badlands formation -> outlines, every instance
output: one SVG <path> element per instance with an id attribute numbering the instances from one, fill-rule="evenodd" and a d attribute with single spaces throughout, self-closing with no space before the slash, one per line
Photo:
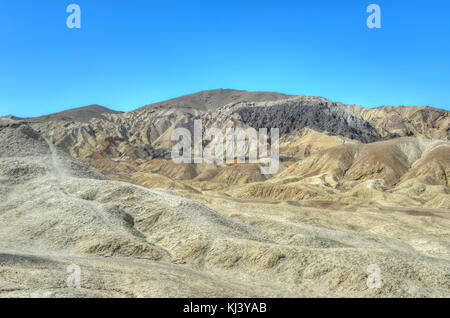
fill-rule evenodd
<path id="1" fill-rule="evenodd" d="M 450 120 L 448 111 L 429 107 L 387 106 L 370 109 L 333 102 L 323 98 L 230 90 L 212 90 L 189 95 L 122 113 L 94 105 L 36 118 L 1 117 L 0 125 L 0 297 L 450 297 Z M 170 160 L 171 134 L 176 127 L 192 128 L 195 119 L 201 119 L 205 127 L 280 128 L 280 170 L 274 175 L 262 175 L 259 163 L 177 164 Z M 69 288 L 67 267 L 75 263 L 81 270 L 80 288 Z M 373 266 L 379 269 L 379 285 L 370 284 Z"/>

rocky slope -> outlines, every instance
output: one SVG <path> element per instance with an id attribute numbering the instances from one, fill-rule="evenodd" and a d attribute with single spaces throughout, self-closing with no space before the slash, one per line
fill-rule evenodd
<path id="1" fill-rule="evenodd" d="M 229 190 L 229 194 L 237 197 L 303 201 L 320 200 L 358 205 L 362 205 L 366 202 L 373 204 L 386 204 L 399 207 L 409 207 L 413 210 L 424 207 L 439 208 L 450 210 L 450 191 L 448 181 L 450 174 L 450 143 L 438 140 L 431 140 L 407 137 L 368 144 L 346 144 L 330 148 L 319 152 L 290 166 L 271 179 L 266 182 L 253 183 Z"/>

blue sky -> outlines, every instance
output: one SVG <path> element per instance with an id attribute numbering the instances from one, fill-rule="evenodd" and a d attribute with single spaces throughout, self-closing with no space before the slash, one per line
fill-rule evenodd
<path id="1" fill-rule="evenodd" d="M 428 105 L 449 110 L 450 102 L 450 1 L 388 0 L 355 1 L 295 0 L 264 1 L 240 0 L 163 0 L 159 1 L 117 0 L 0 0 L 0 115 L 35 116 L 96 103 L 118 110 L 128 111 L 143 105 L 206 89 L 229 88 L 321 96 L 337 101 L 371 107 L 382 105 Z M 81 29 L 68 29 L 66 8 L 71 2 L 81 6 Z M 371 2 L 381 6 L 381 29 L 368 29 L 366 8 Z"/>

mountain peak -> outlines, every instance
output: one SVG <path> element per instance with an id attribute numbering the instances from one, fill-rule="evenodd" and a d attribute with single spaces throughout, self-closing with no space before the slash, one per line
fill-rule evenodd
<path id="1" fill-rule="evenodd" d="M 139 108 L 138 110 L 157 107 L 178 108 L 184 108 L 205 111 L 211 111 L 230 103 L 237 102 L 251 102 L 274 101 L 289 98 L 293 96 L 275 92 L 251 91 L 218 88 L 218 89 L 206 90 L 182 96 L 164 101 L 151 104 Z"/>
<path id="2" fill-rule="evenodd" d="M 79 122 L 87 122 L 93 118 L 104 118 L 104 114 L 114 114 L 121 113 L 120 111 L 116 111 L 100 105 L 96 104 L 85 106 L 71 109 L 51 114 L 38 117 L 30 118 L 26 118 L 27 121 L 36 122 L 42 122 L 52 120 L 63 120 Z"/>

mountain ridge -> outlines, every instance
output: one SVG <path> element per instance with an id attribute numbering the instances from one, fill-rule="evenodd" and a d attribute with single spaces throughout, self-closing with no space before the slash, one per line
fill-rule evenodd
<path id="1" fill-rule="evenodd" d="M 9 117 L 14 119 L 21 120 L 45 119 L 49 116 L 54 117 L 59 114 L 66 112 L 87 110 L 91 107 L 96 107 L 103 108 L 105 113 L 121 113 L 134 112 L 164 105 L 171 104 L 179 105 L 182 103 L 187 103 L 189 108 L 194 108 L 199 110 L 208 111 L 213 110 L 233 102 L 249 102 L 272 101 L 297 97 L 306 97 L 326 100 L 332 102 L 332 100 L 321 96 L 303 95 L 293 95 L 272 91 L 252 91 L 233 89 L 225 89 L 220 88 L 216 89 L 212 89 L 199 91 L 161 101 L 156 102 L 142 106 L 136 108 L 128 111 L 117 111 L 111 108 L 95 104 L 66 109 L 55 113 L 33 117 L 18 117 L 11 114 L 0 117 L 1 118 Z M 371 107 L 366 107 L 361 105 L 351 104 L 347 104 L 335 101 L 335 103 L 351 107 L 366 109 L 379 109 L 408 108 L 417 109 L 421 108 L 449 112 L 445 109 L 426 105 L 382 105 Z M 201 99 L 209 95 L 220 102 L 216 105 L 210 105 L 206 106 L 206 101 L 201 101 Z M 192 103 L 197 102 L 198 104 Z"/>

